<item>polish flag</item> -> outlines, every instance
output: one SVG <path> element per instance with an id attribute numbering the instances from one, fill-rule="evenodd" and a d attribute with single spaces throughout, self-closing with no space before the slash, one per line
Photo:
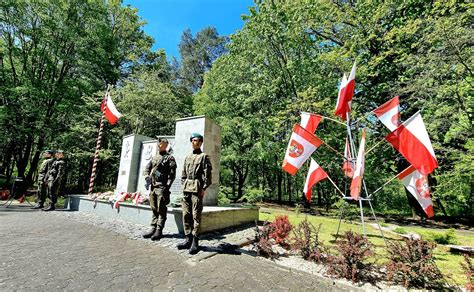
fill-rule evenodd
<path id="1" fill-rule="evenodd" d="M 119 203 L 125 201 L 129 195 L 128 193 L 124 192 L 120 192 L 120 193 L 116 195 L 114 204 L 113 205 L 113 209 L 119 209 Z"/>
<path id="2" fill-rule="evenodd" d="M 428 180 L 427 176 L 422 174 L 412 166 L 410 166 L 400 173 L 398 177 L 402 182 L 406 188 L 414 197 L 419 203 L 423 209 L 429 219 L 434 216 L 434 211 L 429 189 Z"/>
<path id="3" fill-rule="evenodd" d="M 356 163 L 356 167 L 351 184 L 350 189 L 350 191 L 351 197 L 358 201 L 362 187 L 362 180 L 364 171 L 365 161 L 365 144 L 366 136 L 366 132 L 365 128 L 362 132 L 362 137 L 360 142 L 358 155 Z"/>
<path id="4" fill-rule="evenodd" d="M 344 155 L 345 159 L 343 165 L 343 171 L 346 177 L 352 178 L 354 173 L 354 164 L 352 160 L 352 156 L 350 150 L 348 139 L 346 137 L 346 142 L 345 146 Z"/>
<path id="5" fill-rule="evenodd" d="M 345 81 L 345 75 L 342 77 L 339 93 L 335 112 L 335 116 L 340 116 L 342 120 L 346 120 L 346 113 L 350 112 L 351 108 L 352 96 L 353 98 L 355 87 L 355 80 L 356 66 L 356 62 L 354 62 L 349 78 Z"/>
<path id="6" fill-rule="evenodd" d="M 396 96 L 372 111 L 378 118 L 390 131 L 394 131 L 400 124 L 400 115 L 399 98 L 400 97 Z"/>
<path id="7" fill-rule="evenodd" d="M 282 169 L 292 175 L 296 174 L 298 170 L 302 165 L 310 156 L 323 142 L 317 137 L 313 134 L 309 132 L 299 125 L 295 123 L 293 130 L 288 146 L 283 163 Z"/>
<path id="8" fill-rule="evenodd" d="M 320 115 L 318 115 L 310 113 L 303 112 L 302 114 L 301 112 L 301 122 L 300 124 L 303 128 L 309 132 L 314 134 L 322 118 Z"/>
<path id="9" fill-rule="evenodd" d="M 306 180 L 304 187 L 304 191 L 307 201 L 309 202 L 311 201 L 312 193 L 312 187 L 318 182 L 328 177 L 327 173 L 311 158 L 311 162 Z"/>
<path id="10" fill-rule="evenodd" d="M 104 114 L 106 119 L 108 120 L 111 125 L 114 125 L 122 115 L 116 108 L 111 98 L 109 93 L 106 93 L 106 95 L 103 100 L 101 104 L 101 109 Z"/>
<path id="11" fill-rule="evenodd" d="M 432 145 L 419 111 L 389 134 L 386 136 L 386 140 L 396 149 L 420 172 L 425 175 L 432 173 L 438 165 Z"/>
<path id="12" fill-rule="evenodd" d="M 133 202 L 136 206 L 139 202 L 140 204 L 141 194 L 139 192 L 137 192 L 133 194 L 132 199 Z"/>

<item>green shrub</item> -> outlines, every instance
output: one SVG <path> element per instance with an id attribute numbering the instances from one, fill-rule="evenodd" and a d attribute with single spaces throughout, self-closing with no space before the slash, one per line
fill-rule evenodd
<path id="1" fill-rule="evenodd" d="M 425 239 L 440 244 L 456 244 L 457 242 L 455 231 L 454 229 L 448 229 L 447 231 L 443 232 L 429 232 L 425 237 Z"/>
<path id="2" fill-rule="evenodd" d="M 387 227 L 390 225 L 384 222 L 381 222 L 380 225 L 382 227 Z"/>
<path id="3" fill-rule="evenodd" d="M 221 187 L 220 192 L 218 194 L 218 206 L 226 206 L 230 205 L 231 201 L 227 196 L 227 193 L 224 189 L 223 191 L 223 187 Z"/>
<path id="4" fill-rule="evenodd" d="M 245 202 L 251 204 L 255 204 L 256 202 L 260 202 L 263 200 L 265 192 L 264 190 L 251 188 L 251 189 L 246 190 L 245 194 L 237 201 L 241 202 Z"/>
<path id="5" fill-rule="evenodd" d="M 407 234 L 408 232 L 407 230 L 401 227 L 398 227 L 393 230 L 393 231 L 399 234 Z"/>

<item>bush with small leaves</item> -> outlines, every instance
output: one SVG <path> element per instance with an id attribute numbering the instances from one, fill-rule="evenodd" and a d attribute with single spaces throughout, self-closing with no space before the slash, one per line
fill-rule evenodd
<path id="1" fill-rule="evenodd" d="M 291 247 L 301 255 L 303 259 L 320 263 L 324 261 L 326 257 L 326 249 L 323 244 L 319 240 L 319 232 L 321 227 L 321 223 L 317 228 L 312 224 L 305 219 L 293 229 L 294 240 Z"/>
<path id="2" fill-rule="evenodd" d="M 371 276 L 374 265 L 371 263 L 367 262 L 367 258 L 373 255 L 372 244 L 365 238 L 361 235 L 348 231 L 343 235 L 343 239 L 336 243 L 336 248 L 340 254 L 329 256 L 327 261 L 328 265 L 328 274 L 334 276 L 345 278 L 354 282 L 370 278 Z"/>
<path id="3" fill-rule="evenodd" d="M 421 239 L 404 238 L 403 243 L 397 242 L 391 242 L 388 246 L 388 255 L 389 261 L 386 265 L 387 275 L 387 280 L 395 283 L 404 285 L 405 287 L 424 288 L 438 288 L 443 287 L 445 281 L 435 262 L 433 255 L 434 248 L 437 247 L 435 243 L 426 241 Z"/>
<path id="4" fill-rule="evenodd" d="M 276 216 L 275 220 L 268 226 L 269 230 L 269 238 L 273 240 L 275 244 L 279 245 L 287 249 L 290 247 L 288 240 L 289 235 L 292 229 L 292 226 L 288 218 L 288 216 L 282 216 Z"/>
<path id="5" fill-rule="evenodd" d="M 258 256 L 268 257 L 272 259 L 278 258 L 278 253 L 274 252 L 273 248 L 272 247 L 273 243 L 270 239 L 269 234 L 270 232 L 269 223 L 267 223 L 262 226 L 258 226 L 258 224 L 256 224 L 255 231 L 255 240 L 253 246 L 253 247 L 256 252 Z"/>

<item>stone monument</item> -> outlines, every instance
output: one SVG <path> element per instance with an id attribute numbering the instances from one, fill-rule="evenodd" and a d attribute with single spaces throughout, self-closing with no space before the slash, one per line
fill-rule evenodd
<path id="1" fill-rule="evenodd" d="M 221 131 L 220 127 L 210 119 L 203 116 L 196 116 L 176 120 L 175 136 L 169 136 L 157 135 L 169 140 L 169 150 L 175 158 L 177 163 L 177 171 L 176 178 L 171 188 L 171 202 L 175 204 L 180 204 L 180 200 L 182 196 L 181 175 L 185 157 L 192 152 L 192 148 L 189 138 L 194 131 L 203 135 L 204 139 L 202 150 L 210 156 L 213 168 L 212 173 L 212 184 L 207 190 L 204 199 L 204 205 L 209 206 L 216 206 L 219 189 L 220 156 L 221 140 Z M 145 136 L 133 134 L 124 137 L 122 145 L 122 150 L 116 190 L 122 192 L 139 192 L 146 195 L 149 192 L 144 188 L 145 180 L 144 171 L 147 164 L 158 151 L 158 140 Z"/>

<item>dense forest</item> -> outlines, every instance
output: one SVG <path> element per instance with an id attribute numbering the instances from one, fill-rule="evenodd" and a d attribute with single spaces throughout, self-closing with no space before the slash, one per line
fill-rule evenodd
<path id="1" fill-rule="evenodd" d="M 62 149 L 67 153 L 68 172 L 66 190 L 71 193 L 86 193 L 101 114 L 100 105 L 108 84 L 113 86 L 111 94 L 117 107 L 124 115 L 117 125 L 107 127 L 100 156 L 96 185 L 99 190 L 113 189 L 116 182 L 122 135 L 134 133 L 153 136 L 159 133 L 174 134 L 174 119 L 203 113 L 222 126 L 221 196 L 233 200 L 262 200 L 293 204 L 301 202 L 307 165 L 293 177 L 281 171 L 281 165 L 293 124 L 300 122 L 300 111 L 316 113 L 333 118 L 340 79 L 357 62 L 356 89 L 352 104 L 353 131 L 358 134 L 362 128 L 367 128 L 367 149 L 377 145 L 366 157 L 365 182 L 371 192 L 400 171 L 401 157 L 383 138 L 390 132 L 369 112 L 394 96 L 400 96 L 402 122 L 420 110 L 440 165 L 430 177 L 431 192 L 437 213 L 453 216 L 473 217 L 474 196 L 473 83 L 474 58 L 472 25 L 473 5 L 462 1 L 386 1 L 382 3 L 366 1 L 306 0 L 257 0 L 244 17 L 243 29 L 230 36 L 220 36 L 215 28 L 209 27 L 198 32 L 184 31 L 179 45 L 180 59 L 169 59 L 163 50 L 151 50 L 154 40 L 143 31 L 145 21 L 138 16 L 137 10 L 118 1 L 41 1 L 5 0 L 0 3 L 0 173 L 8 177 L 24 176 L 30 184 L 34 183 L 42 150 L 47 148 Z M 374 205 L 379 212 L 408 212 L 407 196 L 400 182 L 395 180 L 375 195 Z M 323 147 L 312 155 L 342 189 L 349 187 L 342 173 L 342 160 L 327 148 Z M 323 119 L 316 134 L 328 145 L 343 153 L 346 132 L 345 127 L 328 119 Z M 339 195 L 328 181 L 323 181 L 315 188 L 313 204 L 329 208 L 338 202 Z"/>

